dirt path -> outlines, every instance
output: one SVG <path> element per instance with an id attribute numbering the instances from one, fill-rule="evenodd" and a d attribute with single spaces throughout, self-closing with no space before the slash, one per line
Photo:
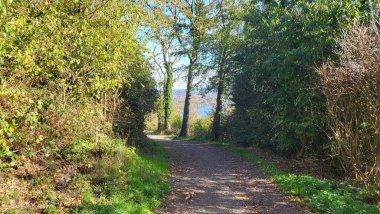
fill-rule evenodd
<path id="1" fill-rule="evenodd" d="M 151 135 L 149 137 L 163 143 L 167 149 L 170 163 L 172 168 L 170 178 L 172 190 L 167 199 L 167 203 L 165 207 L 156 213 L 176 213 L 180 214 L 185 213 L 193 214 L 198 213 L 216 213 L 220 214 L 235 213 L 273 213 L 277 214 L 284 213 L 288 214 L 299 213 L 310 213 L 281 194 L 274 184 L 270 182 L 260 170 L 256 168 L 250 163 L 232 153 L 205 143 L 173 140 L 166 139 L 160 136 Z"/>

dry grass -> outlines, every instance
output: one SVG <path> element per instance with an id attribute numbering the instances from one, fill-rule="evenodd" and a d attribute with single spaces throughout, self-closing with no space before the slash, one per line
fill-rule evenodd
<path id="1" fill-rule="evenodd" d="M 380 169 L 380 92 L 380 31 L 376 23 L 372 22 L 369 26 L 354 26 L 345 32 L 344 36 L 339 43 L 342 51 L 339 66 L 328 62 L 317 70 L 321 81 L 322 90 L 326 98 L 330 124 L 333 134 L 333 153 L 338 157 L 348 177 L 355 181 L 366 185 L 379 183 Z"/>
<path id="2" fill-rule="evenodd" d="M 17 170 L 13 169 L 4 170 L 0 172 L 0 180 L 1 184 L 0 193 L 0 210 L 5 211 L 27 211 L 37 213 L 47 211 L 51 206 L 60 211 L 65 212 L 72 208 L 80 205 L 84 192 L 86 192 L 86 186 L 83 184 L 84 180 L 80 181 L 78 179 L 81 174 L 78 165 L 72 164 L 68 165 L 60 161 L 54 160 L 49 160 L 43 157 L 39 157 L 25 161 L 23 166 L 19 166 Z"/>

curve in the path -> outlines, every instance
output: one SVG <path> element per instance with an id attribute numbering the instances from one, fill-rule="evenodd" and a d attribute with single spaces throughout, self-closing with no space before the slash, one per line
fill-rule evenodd
<path id="1" fill-rule="evenodd" d="M 287 197 L 281 194 L 274 184 L 268 180 L 264 174 L 250 163 L 232 153 L 205 143 L 188 141 L 171 140 L 158 136 L 150 135 L 151 138 L 164 144 L 167 149 L 169 160 L 171 166 L 170 181 L 172 190 L 167 199 L 166 205 L 158 213 L 180 214 L 185 213 L 193 214 L 200 213 L 204 214 L 209 213 L 227 214 L 232 213 L 268 213 L 279 214 L 284 213 L 288 214 L 311 213 L 293 202 Z"/>

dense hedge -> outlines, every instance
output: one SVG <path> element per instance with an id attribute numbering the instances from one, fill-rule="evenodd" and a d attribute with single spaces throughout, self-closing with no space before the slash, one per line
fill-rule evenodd
<path id="1" fill-rule="evenodd" d="M 137 146 L 142 142 L 141 137 L 143 133 L 145 115 L 151 111 L 156 97 L 155 83 L 146 61 L 141 53 L 143 48 L 136 39 L 137 31 L 142 21 L 142 10 L 134 3 L 128 1 L 56 0 L 52 1 L 38 0 L 0 0 L 0 162 L 2 182 L 10 187 L 6 191 L 0 188 L 0 211 L 12 208 L 36 212 L 41 212 L 52 206 L 62 211 L 70 207 L 77 206 L 84 191 L 88 186 L 84 185 L 88 175 L 93 169 L 93 164 L 98 159 L 112 150 L 115 137 L 122 137 L 124 142 Z M 12 193 L 17 198 L 11 198 Z"/>
<path id="2" fill-rule="evenodd" d="M 0 108 L 1 112 L 0 123 L 0 156 L 4 158 L 16 152 L 19 154 L 34 147 L 41 149 L 53 144 L 63 150 L 80 139 L 93 143 L 99 141 L 99 136 L 103 134 L 112 135 L 112 125 L 127 123 L 132 125 L 119 127 L 117 132 L 141 132 L 143 128 L 143 118 L 150 110 L 155 98 L 155 84 L 143 58 L 139 52 L 141 48 L 135 38 L 138 24 L 137 19 L 140 12 L 135 5 L 124 2 L 103 3 L 98 1 L 2 1 L 1 8 L 0 33 Z"/>
<path id="3" fill-rule="evenodd" d="M 378 65 L 376 55 L 378 43 L 378 22 L 370 22 L 378 19 L 375 12 L 378 4 L 367 5 L 367 1 L 317 1 L 253 1 L 246 9 L 244 20 L 243 39 L 237 42 L 232 88 L 232 99 L 235 108 L 229 119 L 228 124 L 232 140 L 245 145 L 258 145 L 290 157 L 302 158 L 305 154 L 317 156 L 321 160 L 328 160 L 333 173 L 342 175 L 362 184 L 378 184 L 378 157 L 379 149 L 377 139 L 378 113 L 376 87 Z M 331 61 L 320 69 L 318 74 L 317 69 L 327 61 Z M 351 28 L 359 29 L 355 32 L 347 31 Z"/>
<path id="4" fill-rule="evenodd" d="M 274 1 L 254 1 L 247 10 L 245 17 L 244 38 L 237 51 L 233 88 L 232 92 L 235 109 L 231 119 L 232 133 L 233 138 L 242 143 L 257 144 L 287 155 L 301 157 L 307 151 L 315 153 L 323 153 L 327 147 L 326 126 L 326 110 L 323 96 L 318 89 L 315 66 L 330 58 L 336 58 L 334 51 L 336 47 L 336 41 L 341 31 L 359 18 L 359 4 L 349 3 L 345 1 L 282 1 L 281 5 Z"/>

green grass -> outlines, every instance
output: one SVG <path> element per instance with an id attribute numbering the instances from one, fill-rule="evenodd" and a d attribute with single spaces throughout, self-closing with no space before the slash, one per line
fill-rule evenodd
<path id="1" fill-rule="evenodd" d="M 177 133 L 166 134 L 161 132 L 157 130 L 146 130 L 148 131 L 155 135 L 163 136 L 164 137 L 170 139 L 175 139 L 179 136 L 178 135 Z"/>
<path id="2" fill-rule="evenodd" d="M 223 148 L 237 154 L 262 169 L 281 189 L 292 197 L 301 204 L 305 204 L 318 213 L 334 213 L 338 214 L 361 213 L 375 214 L 380 213 L 380 205 L 373 201 L 379 194 L 379 189 L 374 187 L 367 189 L 355 187 L 344 183 L 336 184 L 331 181 L 319 179 L 311 176 L 298 175 L 286 173 L 277 168 L 275 165 L 269 162 L 255 156 L 249 151 L 243 148 L 224 142 L 209 142 L 212 144 Z"/>
<path id="3" fill-rule="evenodd" d="M 157 130 L 153 129 L 155 130 L 146 130 L 150 132 L 151 132 L 156 135 L 161 135 L 162 134 L 161 131 Z"/>
<path id="4" fill-rule="evenodd" d="M 120 146 L 114 149 L 113 153 L 102 159 L 95 167 L 97 170 L 96 176 L 92 179 L 93 187 L 84 197 L 82 205 L 71 213 L 132 213 L 136 214 L 143 213 L 150 213 L 162 203 L 164 196 L 168 191 L 169 187 L 165 178 L 168 168 L 165 151 L 162 145 L 153 142 L 149 152 L 141 153 L 132 148 L 128 148 L 124 146 Z"/>
<path id="5" fill-rule="evenodd" d="M 197 139 L 193 136 L 182 136 L 174 135 L 176 136 L 172 136 L 171 139 L 180 140 L 186 140 L 184 141 L 189 140 L 193 140 Z"/>
<path id="6" fill-rule="evenodd" d="M 157 134 L 159 135 L 169 139 L 176 140 L 185 140 L 183 141 L 190 140 L 199 140 L 193 136 L 180 136 L 177 134 Z"/>

